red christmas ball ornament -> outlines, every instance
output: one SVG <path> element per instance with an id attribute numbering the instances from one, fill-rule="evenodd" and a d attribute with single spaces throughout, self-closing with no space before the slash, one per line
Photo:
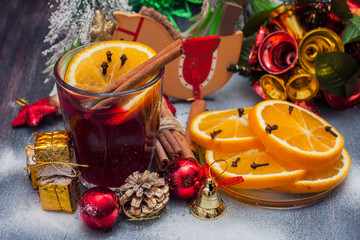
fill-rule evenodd
<path id="1" fill-rule="evenodd" d="M 118 198 L 116 194 L 111 190 L 107 188 L 101 187 L 94 187 L 84 192 L 79 201 L 78 206 L 79 215 L 81 220 L 89 227 L 95 229 L 107 229 L 113 226 L 117 221 L 119 217 L 121 210 Z"/>
<path id="2" fill-rule="evenodd" d="M 178 159 L 171 163 L 168 167 L 165 174 L 165 180 L 170 188 L 170 195 L 180 199 L 190 199 L 196 197 L 199 191 L 204 183 L 206 177 L 203 169 L 198 163 L 191 159 L 186 159 Z"/>
<path id="3" fill-rule="evenodd" d="M 347 99 L 344 97 L 333 96 L 326 92 L 324 92 L 324 95 L 326 100 L 333 108 L 338 109 L 344 109 L 353 107 L 359 104 L 360 104 L 360 84 L 357 85 L 359 85 L 357 91 L 356 91 Z"/>

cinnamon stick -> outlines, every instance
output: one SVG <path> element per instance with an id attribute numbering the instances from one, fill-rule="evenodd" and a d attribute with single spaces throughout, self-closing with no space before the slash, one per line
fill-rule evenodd
<path id="1" fill-rule="evenodd" d="M 155 151 L 153 158 L 153 162 L 155 169 L 156 172 L 162 174 L 160 173 L 164 173 L 166 171 L 163 167 L 162 169 L 159 158 L 157 155 L 157 154 Z"/>
<path id="2" fill-rule="evenodd" d="M 155 167 L 157 172 L 165 172 L 166 169 L 170 162 L 170 161 L 167 156 L 165 151 L 159 141 L 158 139 L 155 146 L 155 155 L 154 153 Z"/>
<path id="3" fill-rule="evenodd" d="M 140 65 L 121 76 L 121 77 L 105 87 L 100 91 L 101 93 L 118 92 L 123 91 L 129 89 L 134 86 L 140 84 L 143 80 L 157 72 L 167 64 L 174 60 L 183 54 L 182 40 L 178 39 L 155 55 Z M 116 97 L 112 97 L 101 100 L 90 108 L 95 109 L 107 105 L 117 99 Z"/>
<path id="4" fill-rule="evenodd" d="M 158 135 L 158 139 L 164 149 L 171 160 L 174 160 L 175 156 L 175 153 L 173 148 L 165 137 L 163 132 L 160 132 Z"/>
<path id="5" fill-rule="evenodd" d="M 180 146 L 177 141 L 174 137 L 170 130 L 164 130 L 163 132 L 164 136 L 170 145 L 172 147 L 174 152 L 174 156 L 172 156 L 173 159 L 180 158 L 182 157 L 183 153 L 183 152 Z"/>
<path id="6" fill-rule="evenodd" d="M 118 92 L 123 90 L 127 88 L 128 86 L 135 85 L 140 82 L 147 77 L 152 75 L 155 73 L 167 64 L 179 57 L 183 53 L 182 42 L 180 39 L 178 39 L 166 47 L 158 53 L 143 63 L 123 75 L 118 79 L 114 81 L 105 87 L 99 92 L 103 93 L 114 92 Z"/>
<path id="7" fill-rule="evenodd" d="M 190 149 L 195 152 L 197 152 L 198 146 L 198 145 L 193 142 L 191 138 L 191 133 L 190 128 L 191 130 L 191 125 L 192 121 L 196 116 L 205 111 L 206 107 L 206 101 L 202 99 L 197 99 L 191 104 L 190 113 L 189 111 L 188 119 L 186 127 L 185 136 Z"/>
<path id="8" fill-rule="evenodd" d="M 194 155 L 190 149 L 188 145 L 184 135 L 177 131 L 173 131 L 172 133 L 175 139 L 176 139 L 180 146 L 183 151 L 183 157 L 186 158 L 190 158 L 195 159 Z"/>

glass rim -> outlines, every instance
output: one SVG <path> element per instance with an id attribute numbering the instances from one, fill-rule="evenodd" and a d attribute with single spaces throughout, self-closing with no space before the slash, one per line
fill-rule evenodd
<path id="1" fill-rule="evenodd" d="M 104 93 L 94 92 L 83 90 L 76 88 L 65 82 L 60 75 L 58 70 L 63 59 L 67 59 L 65 58 L 71 53 L 80 49 L 81 48 L 85 48 L 94 44 L 96 43 L 88 43 L 90 44 L 85 44 L 77 47 L 68 51 L 61 56 L 56 62 L 53 69 L 53 73 L 57 84 L 61 85 L 61 86 L 67 90 L 83 95 L 94 97 L 111 97 L 125 95 L 135 93 L 143 90 L 153 85 L 161 79 L 164 73 L 166 67 L 162 67 L 155 76 L 152 80 L 136 88 L 131 89 L 123 91 L 115 92 Z"/>

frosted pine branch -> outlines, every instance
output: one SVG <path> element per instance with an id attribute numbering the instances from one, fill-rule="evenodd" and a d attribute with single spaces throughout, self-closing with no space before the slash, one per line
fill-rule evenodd
<path id="1" fill-rule="evenodd" d="M 115 11 L 131 12 L 132 8 L 129 4 L 128 0 L 55 0 L 57 7 L 55 11 L 51 15 L 49 19 L 49 31 L 44 40 L 45 43 L 49 43 L 50 47 L 41 53 L 45 56 L 49 56 L 46 65 L 48 66 L 55 63 L 55 62 L 64 52 L 72 47 L 77 45 L 79 41 L 83 44 L 90 43 L 90 38 L 91 26 L 93 21 L 95 9 L 100 9 L 104 14 L 106 19 L 110 19 L 113 18 L 112 12 Z M 50 8 L 54 6 L 51 4 Z"/>

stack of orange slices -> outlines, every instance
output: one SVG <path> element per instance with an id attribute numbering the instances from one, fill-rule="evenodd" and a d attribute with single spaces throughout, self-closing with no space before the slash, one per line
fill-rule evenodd
<path id="1" fill-rule="evenodd" d="M 199 115 L 192 121 L 191 128 L 192 139 L 201 146 L 206 148 L 205 157 L 207 162 L 213 170 L 219 181 L 242 175 L 244 182 L 231 187 L 242 189 L 253 189 L 270 188 L 278 191 L 294 193 L 308 193 L 324 191 L 335 187 L 344 180 L 349 170 L 351 162 L 349 154 L 344 148 L 344 140 L 340 133 L 327 122 L 317 115 L 294 104 L 285 101 L 268 100 L 259 103 L 251 108 L 243 108 L 231 110 L 213 111 L 205 112 Z"/>

